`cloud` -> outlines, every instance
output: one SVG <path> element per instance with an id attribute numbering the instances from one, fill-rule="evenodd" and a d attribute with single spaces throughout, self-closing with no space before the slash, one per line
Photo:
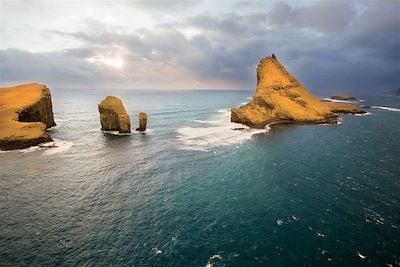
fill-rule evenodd
<path id="1" fill-rule="evenodd" d="M 313 5 L 293 7 L 284 2 L 278 2 L 269 13 L 269 22 L 273 25 L 287 25 L 292 27 L 307 28 L 324 33 L 326 32 L 331 33 L 344 31 L 351 23 L 355 16 L 356 11 L 354 2 L 350 1 L 320 1 L 322 2 L 317 2 Z"/>
<path id="2" fill-rule="evenodd" d="M 315 2 L 294 6 L 284 2 L 279 2 L 271 7 L 265 6 L 265 11 L 258 5 L 250 5 L 244 10 L 229 10 L 217 14 L 202 12 L 182 17 L 176 16 L 172 20 L 140 28 L 131 28 L 127 25 L 111 25 L 94 18 L 82 18 L 79 28 L 73 31 L 50 30 L 46 32 L 46 36 L 55 36 L 81 44 L 77 47 L 44 53 L 30 53 L 22 50 L 10 49 L 0 51 L 0 68 L 2 82 L 13 82 L 28 81 L 48 82 L 62 87 L 93 88 L 99 87 L 176 89 L 183 88 L 217 88 L 250 89 L 255 87 L 255 68 L 261 58 L 274 52 L 290 71 L 313 91 L 368 91 L 398 87 L 400 83 L 399 72 L 399 29 L 398 2 L 390 1 L 376 2 L 331 1 Z M 149 9 L 161 7 L 163 3 L 159 1 L 146 4 L 140 1 L 129 5 L 142 5 Z M 121 58 L 123 66 L 120 70 L 104 63 L 109 62 L 114 58 Z M 176 7 L 183 3 L 179 1 Z"/>

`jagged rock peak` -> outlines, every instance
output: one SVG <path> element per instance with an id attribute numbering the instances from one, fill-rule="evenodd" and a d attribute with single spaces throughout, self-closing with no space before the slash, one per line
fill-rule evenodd
<path id="1" fill-rule="evenodd" d="M 327 103 L 322 101 L 308 92 L 306 88 L 291 74 L 287 70 L 278 60 L 273 53 L 272 56 L 264 57 L 260 62 L 257 68 L 257 86 L 255 94 L 248 104 L 242 106 L 231 110 L 231 121 L 244 124 L 253 127 L 261 128 L 270 123 L 288 122 L 307 123 L 337 123 L 337 116 L 332 112 L 342 112 L 355 113 L 359 112 L 356 108 L 351 105 L 332 103 Z"/>

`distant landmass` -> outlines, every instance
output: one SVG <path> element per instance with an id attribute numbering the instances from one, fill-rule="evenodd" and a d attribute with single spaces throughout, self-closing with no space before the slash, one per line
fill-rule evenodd
<path id="1" fill-rule="evenodd" d="M 394 89 L 390 91 L 390 93 L 391 95 L 400 96 L 400 88 L 396 88 L 398 89 Z"/>

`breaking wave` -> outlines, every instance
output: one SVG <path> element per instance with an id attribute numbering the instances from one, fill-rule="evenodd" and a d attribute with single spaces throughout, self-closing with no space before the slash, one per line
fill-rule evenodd
<path id="1" fill-rule="evenodd" d="M 400 112 L 400 109 L 399 108 L 395 108 L 382 106 L 370 106 L 370 108 L 377 109 L 385 110 L 387 111 Z"/>
<path id="2" fill-rule="evenodd" d="M 365 112 L 367 113 L 357 114 L 353 114 L 356 116 L 366 116 L 373 115 L 369 112 Z"/>
<path id="3" fill-rule="evenodd" d="M 53 141 L 40 144 L 37 146 L 33 146 L 23 149 L 0 151 L 0 153 L 10 153 L 14 152 L 23 154 L 38 151 L 44 151 L 42 155 L 51 155 L 59 153 L 65 151 L 69 149 L 73 146 L 73 142 L 66 141 L 55 139 Z"/>
<path id="4" fill-rule="evenodd" d="M 230 122 L 230 110 L 226 109 L 220 109 L 214 117 L 209 120 L 197 120 L 195 121 L 210 126 L 206 127 L 195 127 L 189 126 L 181 128 L 177 130 L 177 140 L 181 141 L 183 145 L 182 149 L 201 150 L 205 151 L 210 148 L 241 143 L 246 140 L 250 139 L 255 134 L 268 132 L 269 128 L 267 125 L 265 129 L 253 129 L 241 124 Z"/>
<path id="5" fill-rule="evenodd" d="M 324 98 L 323 100 L 332 102 L 343 103 L 355 103 L 359 101 L 362 101 L 360 100 L 344 100 L 334 99 L 328 98 Z"/>
<path id="6" fill-rule="evenodd" d="M 56 139 L 52 142 L 45 143 L 39 146 L 42 149 L 46 149 L 43 153 L 43 155 L 51 155 L 63 152 L 70 149 L 73 145 L 73 142 L 58 140 Z"/>

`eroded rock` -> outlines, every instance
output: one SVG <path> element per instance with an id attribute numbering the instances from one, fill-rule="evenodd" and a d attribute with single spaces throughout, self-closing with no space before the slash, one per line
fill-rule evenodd
<path id="1" fill-rule="evenodd" d="M 108 96 L 98 105 L 98 109 L 100 114 L 100 120 L 102 128 L 101 129 L 105 131 L 117 131 L 120 133 L 131 133 L 130 124 L 130 118 L 124 107 L 123 103 L 119 98 L 112 96 Z"/>
<path id="2" fill-rule="evenodd" d="M 147 113 L 143 112 L 140 112 L 139 115 L 139 126 L 136 130 L 136 131 L 140 131 L 142 132 L 146 130 L 147 124 Z"/>

